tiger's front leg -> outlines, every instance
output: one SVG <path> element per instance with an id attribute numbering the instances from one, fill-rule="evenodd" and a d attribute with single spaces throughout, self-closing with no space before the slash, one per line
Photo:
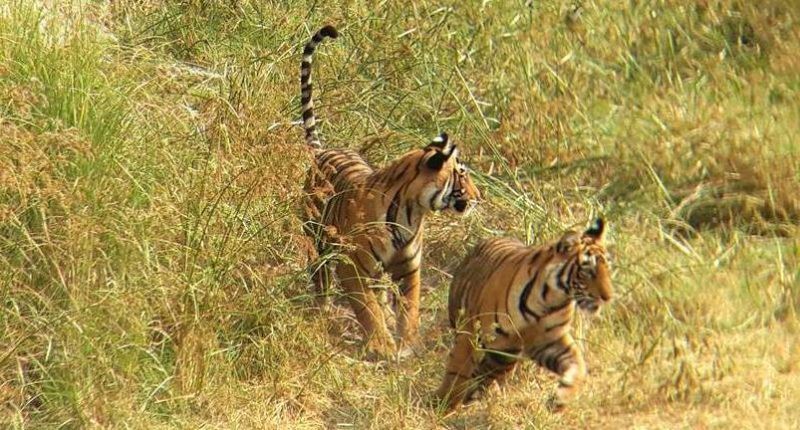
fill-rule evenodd
<path id="1" fill-rule="evenodd" d="M 363 276 L 353 264 L 348 262 L 341 262 L 337 267 L 337 274 L 343 289 L 361 327 L 365 338 L 368 359 L 384 359 L 392 357 L 396 349 L 395 343 L 387 328 L 384 314 L 375 293 L 369 287 L 370 278 Z"/>
<path id="2" fill-rule="evenodd" d="M 574 340 L 570 334 L 565 334 L 554 341 L 542 344 L 532 350 L 530 356 L 539 364 L 556 373 L 560 376 L 555 395 L 550 401 L 550 407 L 557 410 L 563 408 L 572 398 L 580 381 L 586 377 L 586 367 L 583 357 Z"/>
<path id="3" fill-rule="evenodd" d="M 486 390 L 490 387 L 493 382 L 497 382 L 499 386 L 504 383 L 507 376 L 516 366 L 518 357 L 519 350 L 487 349 L 484 353 L 483 359 L 478 364 L 473 375 L 476 384 L 473 392 L 469 393 L 466 400 L 472 400 L 481 397 Z"/>
<path id="4" fill-rule="evenodd" d="M 397 309 L 398 317 L 397 330 L 403 346 L 407 348 L 411 348 L 418 342 L 420 297 L 420 273 L 418 265 L 411 273 L 402 274 L 400 293 Z"/>
<path id="5" fill-rule="evenodd" d="M 460 405 L 472 391 L 476 388 L 477 384 L 473 377 L 477 364 L 474 359 L 475 348 L 472 334 L 468 332 L 459 332 L 456 336 L 455 343 L 449 354 L 445 369 L 445 374 L 441 384 L 434 395 L 435 400 L 447 411 L 451 411 Z"/>

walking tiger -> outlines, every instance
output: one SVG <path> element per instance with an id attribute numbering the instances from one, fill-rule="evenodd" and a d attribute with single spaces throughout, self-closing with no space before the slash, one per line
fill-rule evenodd
<path id="1" fill-rule="evenodd" d="M 493 381 L 500 383 L 522 358 L 529 358 L 560 376 L 557 389 L 551 405 L 557 407 L 565 405 L 580 381 L 587 373 L 582 354 L 570 333 L 576 306 L 590 313 L 596 313 L 600 306 L 611 300 L 613 292 L 607 255 L 603 242 L 605 222 L 598 218 L 592 226 L 582 233 L 571 231 L 565 233 L 559 240 L 544 246 L 526 246 L 518 241 L 506 238 L 489 239 L 478 244 L 456 269 L 449 294 L 449 318 L 451 327 L 455 330 L 455 344 L 450 352 L 443 380 L 434 397 L 451 409 L 479 394 Z"/>
<path id="2" fill-rule="evenodd" d="M 317 132 L 310 78 L 312 57 L 317 45 L 326 38 L 336 39 L 339 33 L 331 26 L 325 26 L 315 34 L 305 47 L 301 66 L 301 106 L 306 142 L 313 151 L 316 162 L 306 182 L 305 231 L 315 242 L 312 258 L 317 258 L 330 247 L 336 247 L 343 256 L 336 264 L 335 272 L 365 336 L 367 352 L 370 357 L 384 358 L 396 353 L 397 346 L 387 327 L 385 317 L 374 292 L 369 286 L 385 271 L 391 275 L 392 280 L 401 284 L 396 302 L 397 330 L 403 345 L 412 345 L 417 338 L 419 321 L 420 267 L 422 257 L 423 231 L 425 216 L 433 211 L 449 211 L 466 215 L 480 199 L 480 193 L 474 184 L 465 165 L 459 160 L 459 149 L 446 133 L 442 133 L 422 148 L 410 151 L 382 168 L 373 168 L 357 152 L 346 149 L 324 149 Z M 321 262 L 312 273 L 316 294 L 324 298 L 333 275 L 331 262 Z"/>

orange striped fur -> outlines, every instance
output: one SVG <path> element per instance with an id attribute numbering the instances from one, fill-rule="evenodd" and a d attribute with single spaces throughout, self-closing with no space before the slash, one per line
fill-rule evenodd
<path id="1" fill-rule="evenodd" d="M 500 238 L 483 241 L 476 246 L 456 270 L 449 294 L 449 310 L 450 324 L 455 330 L 455 344 L 449 355 L 444 378 L 435 395 L 449 410 L 478 395 L 493 381 L 501 382 L 521 358 L 530 358 L 561 377 L 553 401 L 554 406 L 564 405 L 586 372 L 583 357 L 570 333 L 576 306 L 592 313 L 612 298 L 612 285 L 603 241 L 604 223 L 599 219 L 585 233 L 567 232 L 557 241 L 544 246 L 526 246 L 512 239 Z"/>
<path id="2" fill-rule="evenodd" d="M 307 143 L 314 152 L 316 164 L 306 182 L 305 231 L 315 242 L 312 258 L 316 258 L 333 248 L 344 256 L 336 262 L 335 273 L 363 330 L 369 355 L 376 357 L 388 357 L 396 351 L 396 344 L 388 330 L 384 314 L 371 285 L 386 271 L 400 287 L 396 305 L 398 335 L 406 346 L 414 343 L 418 334 L 420 279 L 424 219 L 432 211 L 452 211 L 458 214 L 469 213 L 481 196 L 458 157 L 459 149 L 444 132 L 423 148 L 410 151 L 383 168 L 373 168 L 355 151 L 344 149 L 323 149 L 316 130 L 310 79 L 312 55 L 317 45 L 326 37 L 339 36 L 334 27 L 326 26 L 317 33 L 305 47 L 301 69 L 301 105 Z M 332 262 L 320 262 L 311 275 L 318 296 L 324 297 L 333 277 Z"/>

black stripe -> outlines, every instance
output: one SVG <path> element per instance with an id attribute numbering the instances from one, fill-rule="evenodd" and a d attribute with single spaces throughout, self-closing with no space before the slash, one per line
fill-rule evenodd
<path id="1" fill-rule="evenodd" d="M 370 250 L 374 259 L 380 264 L 383 266 L 383 262 L 379 255 L 375 250 L 373 244 L 370 242 L 369 244 Z"/>
<path id="2" fill-rule="evenodd" d="M 303 47 L 303 58 L 301 61 L 301 73 L 300 77 L 301 87 L 301 108 L 309 105 L 308 109 L 302 112 L 303 121 L 305 122 L 314 116 L 310 106 L 312 102 L 312 87 L 310 83 L 311 71 L 311 58 L 318 44 L 322 42 L 325 37 L 338 38 L 338 33 L 334 27 L 330 26 L 325 26 L 313 35 L 310 41 Z M 317 140 L 315 128 L 309 126 L 306 130 L 306 139 L 309 144 Z"/>
<path id="3" fill-rule="evenodd" d="M 456 169 L 452 170 L 451 181 L 452 186 L 451 189 L 451 193 L 452 195 L 456 195 L 459 197 L 463 195 L 463 190 L 457 186 L 461 185 L 460 184 L 460 178 Z"/>
<path id="4" fill-rule="evenodd" d="M 486 356 L 496 363 L 504 366 L 508 366 L 515 363 L 517 360 L 516 356 L 520 353 L 520 349 L 507 349 L 509 350 L 489 351 L 487 352 Z"/>
<path id="5" fill-rule="evenodd" d="M 572 303 L 572 299 L 568 298 L 563 303 L 550 307 L 547 308 L 547 312 L 548 314 L 552 314 L 561 311 Z"/>
<path id="6" fill-rule="evenodd" d="M 431 198 L 429 203 L 429 207 L 431 210 L 435 209 L 434 206 L 434 202 L 438 196 L 442 193 L 443 193 L 443 189 L 441 192 L 434 193 Z"/>
<path id="7" fill-rule="evenodd" d="M 338 38 L 338 32 L 335 27 L 334 27 L 330 25 L 326 25 L 317 32 L 323 36 L 328 37 L 334 39 Z"/>
<path id="8" fill-rule="evenodd" d="M 332 161 L 331 159 L 335 157 L 339 154 L 336 150 L 330 150 L 322 153 L 318 158 L 318 164 L 322 165 L 327 164 Z"/>
<path id="9" fill-rule="evenodd" d="M 547 354 L 544 358 L 544 366 L 548 369 L 553 370 L 551 371 L 557 372 L 558 368 L 558 360 L 556 355 Z"/>
<path id="10" fill-rule="evenodd" d="M 535 317 L 537 321 L 542 317 L 537 314 L 529 308 L 527 306 L 527 301 L 535 282 L 536 278 L 535 276 L 526 284 L 521 295 L 519 300 L 518 307 L 524 318 L 527 320 L 527 315 L 529 314 Z"/>
<path id="11" fill-rule="evenodd" d="M 570 318 L 566 318 L 565 320 L 557 324 L 552 326 L 546 327 L 545 331 L 548 332 L 553 330 L 557 328 L 563 327 L 570 323 L 571 319 Z"/>
<path id="12" fill-rule="evenodd" d="M 398 181 L 407 171 L 409 167 L 408 165 L 405 165 L 393 179 L 394 181 Z"/>
<path id="13" fill-rule="evenodd" d="M 530 351 L 529 356 L 533 359 L 538 361 L 539 359 L 539 355 L 541 354 L 551 346 L 558 342 L 560 340 L 555 340 L 548 343 L 539 346 Z"/>
<path id="14" fill-rule="evenodd" d="M 409 271 L 398 277 L 392 277 L 392 280 L 396 282 L 401 280 L 411 275 L 419 270 L 419 267 L 417 267 Z M 404 293 L 405 292 L 401 290 L 401 292 L 403 292 Z"/>
<path id="15" fill-rule="evenodd" d="M 386 222 L 391 224 L 395 224 L 397 220 L 397 212 L 399 208 L 399 192 L 393 196 L 388 209 L 386 216 Z"/>
<path id="16" fill-rule="evenodd" d="M 410 256 L 399 262 L 395 263 L 392 264 L 393 267 L 401 267 L 416 258 L 420 253 L 421 247 L 417 247 L 416 251 Z"/>
<path id="17" fill-rule="evenodd" d="M 567 270 L 571 263 L 567 262 L 566 261 L 557 274 L 556 280 L 557 282 L 557 287 L 567 293 L 569 292 L 569 283 L 565 284 L 562 281 L 562 277 L 565 270 Z M 568 280 L 570 279 L 568 276 Z"/>
<path id="18" fill-rule="evenodd" d="M 499 303 L 495 303 L 494 306 L 494 330 L 495 334 L 498 334 L 502 336 L 508 337 L 508 333 L 501 327 L 500 326 L 500 320 L 499 318 L 500 314 L 499 309 L 496 308 L 501 305 Z"/>
<path id="19" fill-rule="evenodd" d="M 571 354 L 571 349 L 570 347 L 566 347 L 563 351 L 555 356 L 556 358 L 556 367 L 557 365 L 559 369 L 562 362 L 562 360 L 565 355 Z"/>
<path id="20" fill-rule="evenodd" d="M 548 347 L 541 351 L 537 355 L 537 360 L 541 365 L 546 366 L 553 354 L 552 348 L 558 345 L 558 341 L 554 341 L 556 342 L 551 343 Z"/>
<path id="21" fill-rule="evenodd" d="M 396 250 L 402 249 L 406 245 L 400 232 L 397 220 L 397 213 L 399 209 L 400 190 L 394 196 L 387 211 L 386 217 L 387 227 L 392 237 L 392 243 Z"/>
<path id="22" fill-rule="evenodd" d="M 362 164 L 361 160 L 353 159 L 348 159 L 346 160 L 340 164 L 336 164 L 332 167 L 336 167 L 335 168 L 338 173 L 346 173 L 346 170 L 356 165 L 360 165 Z"/>

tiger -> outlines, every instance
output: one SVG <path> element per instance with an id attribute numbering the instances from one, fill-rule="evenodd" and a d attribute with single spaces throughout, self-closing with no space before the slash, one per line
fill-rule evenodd
<path id="1" fill-rule="evenodd" d="M 473 248 L 456 269 L 449 292 L 448 303 L 449 324 L 455 331 L 455 340 L 447 360 L 444 377 L 439 387 L 430 399 L 433 404 L 450 412 L 463 403 L 475 400 L 494 380 L 500 384 L 521 359 L 527 357 L 560 376 L 555 393 L 549 397 L 547 405 L 556 410 L 563 408 L 574 394 L 577 385 L 586 375 L 586 367 L 582 354 L 570 333 L 576 306 L 592 315 L 612 299 L 613 292 L 609 261 L 604 243 L 605 221 L 599 217 L 584 232 L 566 231 L 558 240 L 542 246 L 527 246 L 511 238 L 494 238 L 482 241 Z"/>
<path id="2" fill-rule="evenodd" d="M 317 133 L 311 79 L 312 57 L 317 46 L 326 38 L 336 39 L 339 33 L 333 26 L 325 26 L 319 30 L 305 46 L 300 69 L 301 95 L 301 108 L 306 144 L 312 150 L 315 162 L 305 183 L 304 228 L 306 234 L 314 243 L 309 252 L 312 261 L 318 261 L 311 274 L 316 297 L 324 303 L 335 273 L 363 333 L 367 358 L 391 358 L 399 349 L 389 331 L 386 317 L 375 292 L 370 286 L 385 272 L 400 286 L 394 305 L 397 316 L 396 332 L 407 352 L 417 343 L 419 326 L 420 274 L 423 240 L 423 228 L 426 215 L 434 211 L 450 211 L 460 215 L 468 215 L 481 199 L 481 193 L 473 182 L 467 167 L 459 158 L 459 149 L 447 133 L 442 132 L 422 148 L 409 151 L 380 169 L 372 166 L 357 152 L 347 149 L 325 149 Z M 334 259 L 319 258 L 334 247 L 341 257 Z"/>

